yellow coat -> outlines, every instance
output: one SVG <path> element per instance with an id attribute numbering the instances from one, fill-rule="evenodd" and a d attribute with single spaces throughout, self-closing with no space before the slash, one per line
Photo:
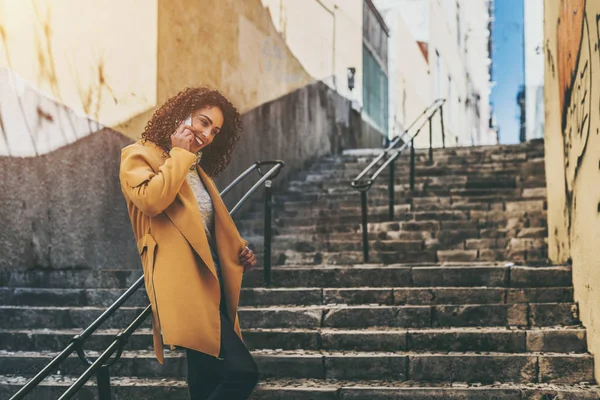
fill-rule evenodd
<path id="1" fill-rule="evenodd" d="M 153 340 L 155 355 L 160 363 L 164 363 L 163 344 L 189 348 L 218 357 L 220 350 L 220 318 L 219 313 L 220 287 L 196 198 L 185 177 L 196 158 L 195 154 L 175 146 L 166 156 L 162 148 L 149 141 L 144 144 L 139 141 L 122 149 L 120 172 L 121 188 L 124 194 L 144 272 L 145 288 L 151 303 Z M 199 173 L 213 202 L 217 251 L 222 271 L 227 313 L 230 321 L 234 321 L 235 332 L 242 340 L 237 311 L 243 273 L 243 267 L 238 255 L 247 244 L 241 237 L 214 183 L 201 168 L 197 167 Z"/>

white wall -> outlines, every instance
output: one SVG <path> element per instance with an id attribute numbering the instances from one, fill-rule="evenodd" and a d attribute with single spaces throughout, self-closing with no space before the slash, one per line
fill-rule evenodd
<path id="1" fill-rule="evenodd" d="M 5 67 L 15 72 L 38 88 L 44 94 L 53 98 L 77 111 L 88 115 L 108 126 L 113 126 L 153 107 L 157 99 L 157 0 L 105 0 L 100 2 L 92 0 L 48 0 L 28 1 L 0 0 L 0 67 Z"/>
<path id="2" fill-rule="evenodd" d="M 77 112 L 45 95 L 39 90 L 12 71 L 0 66 L 0 114 L 2 121 L 0 125 L 0 156 L 25 157 L 33 157 L 49 153 L 64 146 L 96 132 L 103 128 L 100 124 L 90 119 L 82 112 Z"/>
<path id="3" fill-rule="evenodd" d="M 396 136 L 410 125 L 432 101 L 430 93 L 430 87 L 429 66 L 426 60 L 403 17 L 397 8 L 386 9 L 377 2 L 375 4 L 380 10 L 390 30 L 388 60 L 389 108 L 389 129 L 391 138 Z M 426 138 L 420 135 L 415 142 L 418 147 L 422 147 Z"/>
<path id="4" fill-rule="evenodd" d="M 458 145 L 485 144 L 495 144 L 495 136 L 490 134 L 487 127 L 490 113 L 489 100 L 490 91 L 489 56 L 487 49 L 487 41 L 489 37 L 488 25 L 487 0 L 376 0 L 375 4 L 386 14 L 386 22 L 395 28 L 391 35 L 390 68 L 396 69 L 393 75 L 396 82 L 390 81 L 390 101 L 396 103 L 390 105 L 390 118 L 401 109 L 400 103 L 406 86 L 402 82 L 408 82 L 414 87 L 413 92 L 407 91 L 409 98 L 407 102 L 414 106 L 419 105 L 423 109 L 435 99 L 441 97 L 448 99 L 444 109 L 445 131 L 447 135 L 446 145 L 455 145 L 458 141 Z M 416 41 L 427 42 L 429 63 L 423 63 L 423 57 L 418 53 L 407 49 L 407 43 L 413 42 L 412 50 L 416 47 Z M 436 120 L 434 127 L 434 146 L 442 146 L 439 124 Z M 428 140 L 420 139 L 419 146 L 428 145 Z M 479 95 L 478 106 L 474 101 L 474 93 Z M 395 20 L 396 15 L 404 21 L 398 24 Z M 397 39 L 394 34 L 401 35 Z"/>
<path id="5" fill-rule="evenodd" d="M 544 45 L 543 38 L 544 30 L 543 23 L 544 9 L 543 0 L 524 0 L 524 18 L 525 62 L 526 107 L 526 137 L 528 140 L 536 138 L 540 138 L 544 136 L 544 91 L 543 87 L 544 83 Z"/>
<path id="6" fill-rule="evenodd" d="M 363 0 L 260 0 L 270 13 L 275 28 L 281 34 L 290 50 L 309 74 L 316 79 L 324 82 L 344 96 L 362 103 L 362 43 L 363 39 L 362 24 Z M 350 66 L 356 68 L 355 81 L 355 86 L 352 92 L 348 91 L 347 80 L 347 70 Z"/>
<path id="7" fill-rule="evenodd" d="M 400 13 L 414 40 L 419 41 L 428 42 L 430 38 L 430 11 L 429 13 L 430 4 L 429 0 L 374 0 L 374 3 L 378 9 L 383 11 L 388 10 L 394 10 Z"/>

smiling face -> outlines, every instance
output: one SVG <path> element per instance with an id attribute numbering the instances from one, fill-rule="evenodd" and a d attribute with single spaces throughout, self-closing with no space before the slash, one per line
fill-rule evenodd
<path id="1" fill-rule="evenodd" d="M 224 122 L 224 115 L 219 107 L 208 106 L 197 110 L 192 113 L 192 125 L 196 131 L 194 132 L 195 139 L 192 143 L 190 150 L 195 153 L 209 145 L 214 139 L 217 134 L 219 134 Z"/>

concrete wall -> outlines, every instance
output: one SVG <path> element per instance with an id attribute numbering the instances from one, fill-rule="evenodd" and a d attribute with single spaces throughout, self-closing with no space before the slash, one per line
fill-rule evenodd
<path id="1" fill-rule="evenodd" d="M 600 355 L 600 257 L 597 249 L 600 242 L 600 163 L 600 115 L 597 111 L 600 107 L 600 61 L 597 50 L 599 45 L 598 22 L 600 15 L 600 2 L 580 0 L 545 1 L 544 24 L 545 56 L 545 148 L 548 201 L 549 257 L 555 263 L 572 262 L 575 299 L 579 304 L 581 320 L 587 329 L 589 350 L 596 356 Z M 600 378 L 600 363 L 596 363 L 596 379 Z"/>
<path id="2" fill-rule="evenodd" d="M 274 101 L 266 103 L 244 114 L 243 119 L 244 131 L 234 153 L 231 163 L 216 181 L 218 187 L 222 189 L 255 161 L 261 160 L 282 159 L 286 164 L 281 173 L 273 183 L 275 187 L 283 184 L 291 174 L 296 173 L 321 156 L 339 151 L 339 147 L 354 145 L 372 144 L 382 137 L 378 131 L 367 131 L 355 129 L 353 135 L 346 128 L 340 131 L 342 136 L 338 137 L 337 121 L 346 117 L 339 114 L 350 112 L 349 101 L 333 91 L 322 82 L 316 82 Z M 228 196 L 226 203 L 230 206 L 246 192 L 258 178 L 257 173 L 254 179 L 242 184 Z"/>
<path id="3" fill-rule="evenodd" d="M 157 101 L 157 46 L 158 42 L 157 17 L 157 0 L 106 0 L 102 1 L 86 0 L 48 0 L 26 1 L 0 0 L 0 67 L 6 67 L 14 71 L 45 93 L 72 109 L 86 114 L 108 126 L 113 126 L 153 107 Z"/>
<path id="4" fill-rule="evenodd" d="M 18 80 L 12 72 L 0 69 L 0 116 L 0 168 L 3 177 L 0 181 L 0 221 L 5 228 L 0 231 L 0 267 L 21 268 L 137 268 L 139 261 L 118 177 L 121 148 L 132 142 L 130 138 L 107 128 L 46 97 L 29 84 L 14 85 Z M 350 120 L 350 102 L 319 81 L 243 114 L 244 133 L 235 151 L 233 161 L 216 181 L 221 190 L 256 160 L 283 159 L 286 165 L 281 175 L 274 182 L 275 188 L 284 183 L 288 176 L 322 155 L 337 151 L 348 144 L 376 146 L 382 135 L 378 132 L 360 128 L 355 120 L 352 133 L 341 121 Z M 226 197 L 226 204 L 233 205 L 255 181 L 247 181 Z M 27 145 L 17 145 L 19 138 L 27 138 Z M 20 104 L 22 108 L 16 111 L 6 106 Z M 28 133 L 29 127 L 34 127 L 35 136 Z"/>
<path id="5" fill-rule="evenodd" d="M 314 81 L 291 52 L 275 28 L 268 11 L 259 0 L 238 1 L 234 0 L 220 0 L 217 8 L 210 0 L 184 0 L 175 2 L 168 0 L 158 0 L 157 106 L 150 110 L 114 128 L 133 137 L 138 137 L 150 116 L 160 104 L 186 86 L 202 84 L 217 88 L 221 91 L 243 112 L 280 97 Z"/>
<path id="6" fill-rule="evenodd" d="M 298 59 L 305 70 L 313 77 L 324 82 L 344 96 L 355 99 L 362 105 L 362 76 L 363 0 L 261 0 L 271 14 L 274 26 L 281 35 L 293 55 Z M 355 88 L 351 93 L 347 86 L 347 70 L 350 66 L 357 69 L 355 77 Z"/>
<path id="7" fill-rule="evenodd" d="M 203 84 L 219 88 L 244 112 L 286 94 L 315 81 L 290 52 L 274 26 L 268 11 L 259 0 L 222 0 L 216 8 L 210 0 L 183 0 L 175 2 L 165 0 L 98 1 L 40 0 L 35 2 L 0 0 L 0 64 L 16 72 L 48 95 L 69 107 L 134 138 L 139 136 L 147 120 L 160 104 L 186 86 Z M 139 23 L 132 23 L 132 15 Z"/>

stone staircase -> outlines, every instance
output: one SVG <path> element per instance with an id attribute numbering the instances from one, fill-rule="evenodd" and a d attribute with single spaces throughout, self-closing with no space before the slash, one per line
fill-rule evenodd
<path id="1" fill-rule="evenodd" d="M 265 287 L 261 267 L 245 274 L 239 312 L 245 341 L 257 360 L 262 379 L 251 399 L 354 399 L 599 399 L 600 394 L 593 377 L 593 357 L 587 352 L 586 332 L 579 322 L 569 266 L 550 266 L 547 262 L 543 143 L 536 142 L 514 146 L 435 150 L 435 164 L 427 166 L 425 152 L 417 151 L 417 174 L 415 192 L 408 191 L 408 160 L 397 162 L 395 221 L 387 221 L 387 176 L 382 177 L 369 193 L 370 263 L 362 263 L 359 195 L 348 184 L 371 158 L 365 151 L 323 158 L 278 192 L 275 199 L 272 286 Z M 0 399 L 7 398 L 69 342 L 70 338 L 92 321 L 140 276 L 140 269 L 127 270 L 0 271 Z M 165 365 L 155 362 L 148 320 L 133 336 L 120 362 L 111 369 L 114 399 L 186 399 L 184 352 L 165 350 Z M 149 303 L 141 290 L 85 346 L 93 357 Z M 72 357 L 28 399 L 56 399 L 84 368 L 78 358 Z M 237 223 L 260 256 L 262 240 L 262 212 L 249 209 Z M 97 398 L 92 382 L 80 392 L 80 399 Z"/>

